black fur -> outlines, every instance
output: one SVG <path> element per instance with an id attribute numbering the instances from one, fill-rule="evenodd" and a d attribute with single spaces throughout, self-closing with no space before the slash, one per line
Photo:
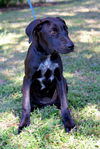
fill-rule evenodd
<path id="1" fill-rule="evenodd" d="M 18 132 L 20 133 L 22 129 L 30 124 L 30 113 L 34 108 L 35 107 L 42 107 L 55 104 L 57 107 L 61 109 L 62 120 L 64 124 L 65 129 L 68 133 L 75 125 L 73 120 L 71 117 L 70 110 L 69 112 L 68 105 L 67 97 L 68 87 L 66 81 L 63 76 L 63 68 L 61 58 L 59 54 L 59 53 L 63 54 L 71 52 L 74 50 L 74 45 L 72 41 L 70 39 L 68 35 L 68 28 L 65 23 L 61 18 L 56 18 L 47 17 L 49 18 L 39 19 L 31 22 L 26 29 L 26 34 L 27 34 L 29 38 L 29 42 L 31 42 L 25 61 L 25 76 L 23 80 L 23 97 L 22 112 L 22 116 L 19 127 Z"/>

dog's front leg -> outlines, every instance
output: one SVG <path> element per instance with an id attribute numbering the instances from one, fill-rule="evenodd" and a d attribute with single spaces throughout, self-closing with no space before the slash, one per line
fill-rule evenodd
<path id="1" fill-rule="evenodd" d="M 23 89 L 22 90 L 23 94 L 22 109 L 22 116 L 19 127 L 18 132 L 19 133 L 20 133 L 22 129 L 30 124 L 30 109 L 31 111 L 30 102 L 30 88 L 31 82 L 30 78 L 24 77 L 23 84 Z"/>
<path id="2" fill-rule="evenodd" d="M 57 90 L 60 101 L 61 107 L 61 111 L 62 119 L 65 129 L 66 132 L 69 132 L 75 125 L 75 124 L 72 118 L 69 110 L 68 107 L 67 95 L 66 88 L 67 86 L 66 81 L 62 75 L 58 80 L 57 78 Z"/>

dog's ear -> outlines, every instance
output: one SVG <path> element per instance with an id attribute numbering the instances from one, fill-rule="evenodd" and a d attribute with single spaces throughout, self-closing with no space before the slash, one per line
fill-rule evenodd
<path id="1" fill-rule="evenodd" d="M 29 38 L 29 43 L 33 41 L 34 41 L 34 36 L 33 38 L 34 34 L 35 29 L 36 30 L 40 30 L 42 26 L 44 23 L 48 23 L 49 21 L 49 20 L 45 18 L 46 19 L 38 19 L 33 21 L 28 25 L 26 29 L 26 33 Z"/>
<path id="2" fill-rule="evenodd" d="M 29 38 L 29 43 L 33 41 L 33 35 L 32 34 L 37 25 L 40 24 L 41 20 L 42 19 L 38 19 L 33 21 L 27 26 L 25 31 L 27 35 Z"/>
<path id="3" fill-rule="evenodd" d="M 56 17 L 56 18 L 65 24 L 66 24 L 64 20 L 62 18 L 58 17 Z"/>
<path id="4" fill-rule="evenodd" d="M 58 20 L 62 22 L 64 26 L 63 26 L 65 30 L 67 30 L 68 33 L 68 26 L 67 26 L 65 21 L 61 18 L 60 17 L 56 17 Z"/>

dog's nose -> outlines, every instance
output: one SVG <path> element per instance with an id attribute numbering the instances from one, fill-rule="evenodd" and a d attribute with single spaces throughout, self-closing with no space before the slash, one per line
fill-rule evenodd
<path id="1" fill-rule="evenodd" d="M 74 44 L 72 43 L 68 43 L 67 45 L 68 49 L 74 49 Z"/>

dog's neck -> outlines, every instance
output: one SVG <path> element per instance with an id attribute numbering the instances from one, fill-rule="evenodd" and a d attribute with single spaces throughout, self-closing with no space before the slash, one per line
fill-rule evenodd
<path id="1" fill-rule="evenodd" d="M 51 56 L 51 60 L 54 60 L 58 58 L 59 57 L 59 53 L 55 51 L 51 53 L 49 52 L 50 53 L 46 52 L 48 50 L 43 49 L 41 45 L 39 43 L 38 45 L 35 43 L 33 43 L 34 49 L 37 54 L 38 55 L 40 55 L 38 56 L 42 58 L 40 59 L 45 59 L 49 56 Z M 50 49 L 49 51 L 51 51 Z"/>
<path id="2" fill-rule="evenodd" d="M 38 53 L 42 56 L 44 57 L 44 56 L 48 57 L 49 55 L 53 55 L 53 57 L 57 57 L 56 56 L 58 57 L 59 54 L 55 51 L 53 52 L 47 52 L 47 50 L 43 49 L 41 45 L 39 44 L 36 49 L 37 49 Z M 49 51 L 51 51 L 50 49 Z"/>
<path id="3" fill-rule="evenodd" d="M 37 46 L 37 50 L 40 54 L 45 56 L 46 54 L 46 56 L 49 55 L 46 51 L 47 50 L 44 50 L 40 44 Z"/>
<path id="4" fill-rule="evenodd" d="M 52 49 L 48 49 L 48 47 L 42 46 L 39 42 L 35 42 L 35 46 L 37 50 L 41 55 L 46 56 L 51 55 L 52 54 L 51 50 L 52 52 Z M 38 43 L 38 44 L 37 45 L 37 43 Z"/>

